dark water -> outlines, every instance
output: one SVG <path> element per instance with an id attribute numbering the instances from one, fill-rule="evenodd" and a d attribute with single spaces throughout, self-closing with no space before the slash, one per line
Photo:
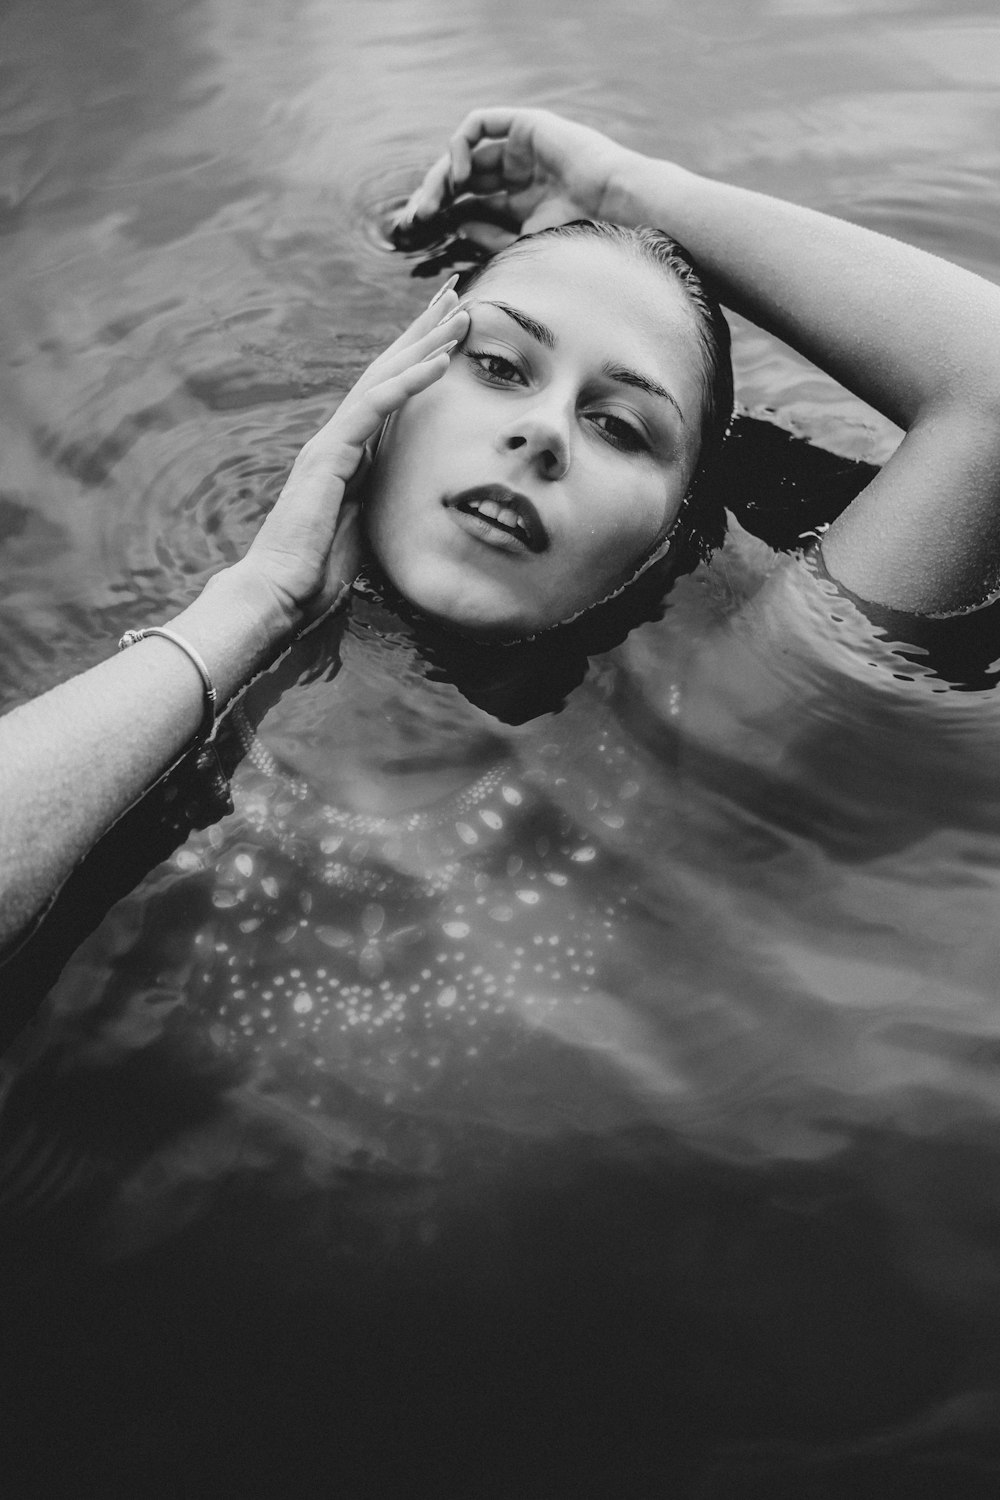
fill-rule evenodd
<path id="1" fill-rule="evenodd" d="M 262 730 L 269 756 L 238 773 L 235 814 L 163 863 L 80 950 L 4 1066 L 0 1140 L 3 1492 L 16 1495 L 591 1497 L 987 1497 L 1000 1489 L 1000 1334 L 997 710 L 988 670 L 960 684 L 872 627 L 809 571 L 739 537 L 712 570 L 678 587 L 670 610 L 598 664 L 563 712 L 511 729 L 428 676 L 406 633 L 371 600 L 357 604 L 340 669 L 284 696 Z M 385 218 L 468 106 L 507 98 L 559 107 L 636 145 L 907 237 L 997 279 L 1000 26 L 987 10 L 853 0 L 599 5 L 68 3 L 7 4 L 0 19 L 4 447 L 0 455 L 0 701 L 7 707 L 105 655 L 124 628 L 163 619 L 244 546 L 297 450 L 350 380 L 428 295 L 418 260 L 389 252 Z M 754 329 L 739 328 L 736 353 L 741 401 L 842 454 L 880 461 L 896 441 L 891 427 Z M 763 587 L 752 631 L 740 604 Z"/>

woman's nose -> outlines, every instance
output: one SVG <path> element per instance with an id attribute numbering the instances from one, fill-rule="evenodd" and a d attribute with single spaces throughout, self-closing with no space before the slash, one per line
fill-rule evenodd
<path id="1" fill-rule="evenodd" d="M 559 479 L 565 475 L 570 465 L 571 448 L 568 424 L 562 414 L 550 406 L 520 412 L 499 431 L 497 445 L 503 453 L 515 452 L 535 467 L 542 476 L 549 479 Z"/>

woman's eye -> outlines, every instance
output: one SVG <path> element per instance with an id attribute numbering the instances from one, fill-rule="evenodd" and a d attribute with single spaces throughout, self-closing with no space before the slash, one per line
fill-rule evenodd
<path id="1" fill-rule="evenodd" d="M 484 378 L 494 383 L 505 384 L 521 380 L 521 372 L 511 360 L 500 354 L 466 348 L 464 353 L 477 367 Z"/>
<path id="2" fill-rule="evenodd" d="M 628 452 L 640 452 L 648 449 L 648 444 L 641 430 L 625 419 L 611 413 L 595 413 L 592 419 L 598 429 L 612 445 Z"/>

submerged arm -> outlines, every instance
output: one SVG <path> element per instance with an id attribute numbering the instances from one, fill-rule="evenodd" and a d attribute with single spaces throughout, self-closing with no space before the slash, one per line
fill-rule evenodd
<path id="1" fill-rule="evenodd" d="M 908 431 L 899 449 L 868 488 L 829 529 L 822 543 L 826 568 L 843 586 L 865 599 L 912 612 L 945 612 L 981 603 L 1000 583 L 1000 289 L 970 273 L 908 245 L 809 209 L 702 177 L 675 164 L 628 151 L 596 132 L 543 111 L 492 109 L 469 115 L 411 200 L 401 229 L 440 210 L 458 184 L 456 211 L 472 221 L 471 236 L 494 249 L 514 236 L 578 216 L 661 226 L 685 245 L 728 306 L 775 334 Z M 493 222 L 475 222 L 484 203 Z"/>

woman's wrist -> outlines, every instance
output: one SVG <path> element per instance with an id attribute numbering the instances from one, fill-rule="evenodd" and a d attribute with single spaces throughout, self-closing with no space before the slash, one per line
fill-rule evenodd
<path id="1" fill-rule="evenodd" d="M 240 562 L 214 575 L 200 595 L 168 624 L 184 637 L 203 657 L 217 692 L 219 710 L 235 696 L 249 680 L 268 665 L 290 642 L 306 620 L 281 602 L 277 594 L 257 571 Z"/>
<path id="2" fill-rule="evenodd" d="M 605 200 L 608 210 L 605 217 L 627 226 L 647 225 L 660 228 L 671 234 L 675 229 L 682 240 L 679 223 L 682 202 L 697 179 L 691 172 L 675 163 L 623 149 L 622 157 L 609 185 Z"/>

